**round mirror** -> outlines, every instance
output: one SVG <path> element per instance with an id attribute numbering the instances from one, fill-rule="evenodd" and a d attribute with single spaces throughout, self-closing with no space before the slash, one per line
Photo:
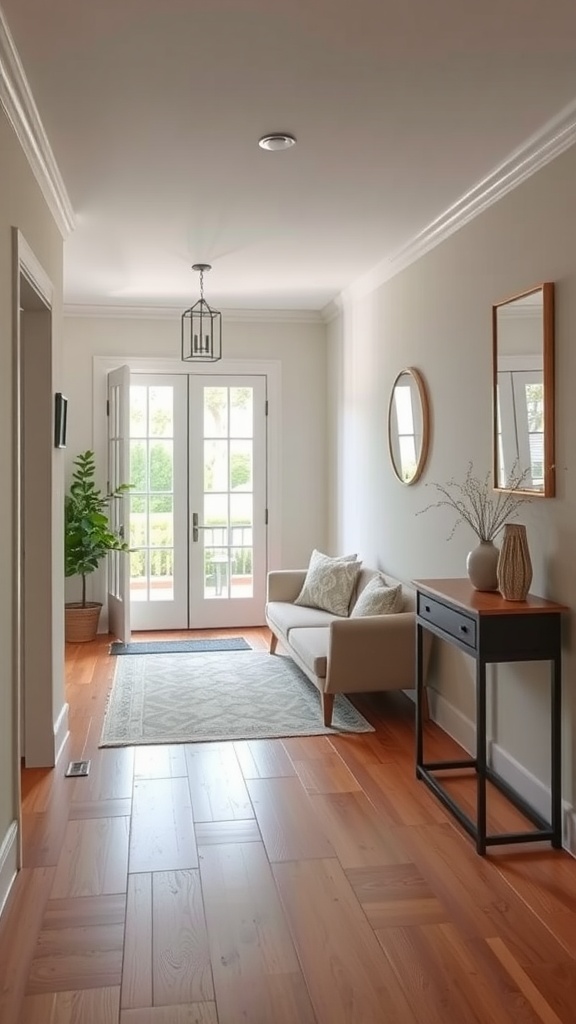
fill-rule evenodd
<path id="1" fill-rule="evenodd" d="M 406 368 L 399 373 L 394 382 L 390 398 L 388 417 L 388 436 L 390 456 L 395 474 L 400 481 L 407 485 L 415 483 L 422 474 L 427 457 L 429 441 L 429 406 L 425 383 L 419 372 L 413 368 Z"/>

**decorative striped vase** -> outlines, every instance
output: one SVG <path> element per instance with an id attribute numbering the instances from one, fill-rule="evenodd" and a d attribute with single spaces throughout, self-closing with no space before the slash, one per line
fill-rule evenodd
<path id="1" fill-rule="evenodd" d="M 532 566 L 527 542 L 526 527 L 521 524 L 506 524 L 504 528 L 504 536 L 500 552 L 497 569 L 498 583 L 498 588 L 504 599 L 511 601 L 524 601 L 528 593 L 532 579 Z"/>

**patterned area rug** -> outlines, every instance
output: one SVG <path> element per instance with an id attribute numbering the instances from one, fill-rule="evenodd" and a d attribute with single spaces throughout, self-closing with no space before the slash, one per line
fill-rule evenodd
<path id="1" fill-rule="evenodd" d="M 251 650 L 250 646 L 244 638 L 240 637 L 233 638 L 180 640 L 172 641 L 152 641 L 124 643 L 117 641 L 112 642 L 110 646 L 110 654 L 114 655 L 178 653 L 236 650 Z"/>
<path id="2" fill-rule="evenodd" d="M 250 739 L 375 731 L 344 695 L 336 695 L 332 728 L 323 726 L 320 697 L 316 688 L 289 657 L 253 651 L 232 653 L 158 654 L 145 657 L 127 655 L 118 660 L 100 742 L 101 747 L 153 744 Z"/>

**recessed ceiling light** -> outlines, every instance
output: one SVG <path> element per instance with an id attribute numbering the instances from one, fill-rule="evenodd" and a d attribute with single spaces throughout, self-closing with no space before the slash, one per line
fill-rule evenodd
<path id="1" fill-rule="evenodd" d="M 263 136 L 259 141 L 259 146 L 264 149 L 272 151 L 283 150 L 292 147 L 296 142 L 296 138 L 291 135 L 283 133 L 273 133 Z"/>

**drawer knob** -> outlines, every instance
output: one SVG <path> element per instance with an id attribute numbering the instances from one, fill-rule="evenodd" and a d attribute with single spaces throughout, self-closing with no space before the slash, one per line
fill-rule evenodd
<path id="1" fill-rule="evenodd" d="M 461 625 L 460 628 L 461 632 L 466 633 L 468 632 L 468 627 L 464 625 Z"/>
<path id="2" fill-rule="evenodd" d="M 425 611 L 429 613 L 430 611 L 430 607 L 429 605 L 425 605 Z"/>

